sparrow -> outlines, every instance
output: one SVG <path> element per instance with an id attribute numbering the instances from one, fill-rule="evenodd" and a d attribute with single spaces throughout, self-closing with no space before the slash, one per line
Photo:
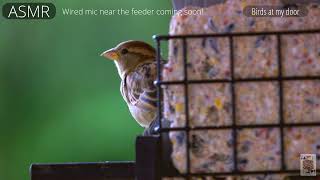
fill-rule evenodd
<path id="1" fill-rule="evenodd" d="M 119 44 L 115 47 L 108 50 L 102 53 L 101 56 L 114 61 L 119 75 L 121 79 L 120 90 L 121 94 L 126 102 L 130 112 L 133 117 L 141 126 L 145 128 L 149 128 L 151 123 L 156 121 L 157 117 L 157 89 L 153 82 L 156 80 L 157 73 L 156 52 L 154 48 L 150 45 L 146 43 L 141 41 L 129 40 Z"/>
<path id="2" fill-rule="evenodd" d="M 120 91 L 133 117 L 142 127 L 146 128 L 143 134 L 145 137 L 159 133 L 159 128 L 160 120 L 157 116 L 157 89 L 153 82 L 156 80 L 157 72 L 156 51 L 152 46 L 144 42 L 129 40 L 131 41 L 126 41 L 119 44 L 115 47 L 108 50 L 102 53 L 101 56 L 114 61 L 121 79 Z M 165 162 L 169 162 L 168 169 L 174 169 L 176 174 L 178 172 L 171 161 L 172 145 L 168 133 L 163 133 L 162 139 L 163 145 L 162 149 L 163 153 L 163 159 Z M 170 121 L 163 119 L 161 121 L 163 127 L 170 127 Z M 161 59 L 161 67 L 167 62 Z"/>

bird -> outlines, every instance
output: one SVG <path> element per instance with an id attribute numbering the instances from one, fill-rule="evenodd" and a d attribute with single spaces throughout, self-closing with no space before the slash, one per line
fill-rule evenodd
<path id="1" fill-rule="evenodd" d="M 153 84 L 157 76 L 157 71 L 156 52 L 154 48 L 150 45 L 142 41 L 132 40 L 121 42 L 115 47 L 105 51 L 100 55 L 114 61 L 119 75 L 121 79 L 120 87 L 120 91 L 122 96 L 128 107 L 130 112 L 133 117 L 142 127 L 146 128 L 145 133 L 149 134 L 155 132 L 158 127 L 158 123 L 156 123 L 157 117 L 157 87 Z M 165 63 L 162 59 L 161 64 Z M 152 129 L 150 129 L 152 125 Z"/>
<path id="2" fill-rule="evenodd" d="M 149 136 L 161 133 L 159 127 L 161 121 L 162 126 L 166 128 L 170 127 L 170 121 L 163 119 L 160 120 L 157 115 L 157 87 L 153 84 L 157 76 L 157 72 L 156 51 L 152 46 L 142 41 L 130 40 L 119 44 L 115 47 L 105 51 L 100 55 L 106 58 L 114 61 L 119 75 L 121 79 L 120 88 L 120 92 L 128 106 L 130 113 L 141 126 L 145 128 L 142 136 Z M 175 173 L 178 173 L 171 160 L 172 146 L 168 133 L 162 133 L 162 143 L 163 160 L 168 163 L 166 167 Z M 160 66 L 164 66 L 165 62 L 160 56 Z"/>

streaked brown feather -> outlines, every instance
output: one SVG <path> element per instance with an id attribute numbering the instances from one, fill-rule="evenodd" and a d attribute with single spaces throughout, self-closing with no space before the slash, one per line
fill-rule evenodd
<path id="1" fill-rule="evenodd" d="M 122 83 L 123 83 L 121 90 L 121 92 L 126 102 L 130 105 L 136 106 L 140 108 L 152 110 L 156 110 L 156 103 L 157 99 L 156 94 L 156 86 L 152 83 L 155 81 L 156 77 L 156 63 L 154 62 L 150 62 L 139 65 L 134 71 L 133 71 L 126 75 Z"/>

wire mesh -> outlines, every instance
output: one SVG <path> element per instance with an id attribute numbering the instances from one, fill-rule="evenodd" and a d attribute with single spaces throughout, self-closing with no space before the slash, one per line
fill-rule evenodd
<path id="1" fill-rule="evenodd" d="M 161 35 L 153 37 L 155 38 L 157 49 L 157 69 L 158 71 L 156 84 L 158 91 L 158 117 L 162 120 L 162 110 L 163 98 L 162 85 L 184 85 L 184 102 L 186 122 L 185 127 L 162 127 L 160 122 L 160 134 L 175 131 L 184 131 L 186 134 L 186 173 L 175 175 L 189 179 L 189 178 L 196 176 L 208 176 L 231 175 L 271 174 L 284 173 L 300 173 L 299 169 L 290 170 L 286 168 L 285 157 L 284 134 L 284 128 L 291 127 L 307 127 L 320 126 L 320 122 L 300 123 L 284 123 L 283 86 L 283 81 L 300 80 L 320 80 L 320 76 L 293 76 L 287 77 L 282 74 L 282 63 L 283 56 L 282 51 L 282 42 L 281 37 L 284 35 L 318 34 L 320 33 L 320 29 L 316 29 L 314 30 L 280 31 L 270 32 L 256 32 L 234 33 L 206 34 L 178 35 Z M 225 129 L 232 130 L 233 144 L 233 170 L 229 172 L 197 173 L 193 173 L 189 170 L 191 165 L 190 158 L 190 147 L 189 134 L 191 130 L 220 130 Z M 279 115 L 279 123 L 275 124 L 264 124 L 238 125 L 236 122 L 236 101 L 235 84 L 239 82 L 258 82 L 260 81 L 274 81 L 278 82 L 278 87 L 279 107 L 278 111 Z M 279 128 L 280 132 L 281 167 L 280 170 L 247 171 L 239 170 L 237 161 L 238 157 L 237 142 L 237 129 L 248 128 L 272 128 Z M 232 125 L 216 126 L 212 126 L 190 127 L 188 86 L 191 84 L 199 84 L 202 83 L 227 83 L 231 85 L 232 121 Z M 274 77 L 244 78 L 240 79 L 235 77 L 234 72 L 234 38 L 242 36 L 259 36 L 262 35 L 276 36 L 276 42 L 278 70 L 278 75 Z M 188 78 L 187 63 L 188 46 L 187 41 L 188 39 L 199 38 L 211 38 L 214 37 L 221 37 L 228 38 L 229 44 L 229 52 L 231 79 L 211 79 L 189 80 Z M 161 42 L 171 40 L 173 39 L 178 39 L 182 40 L 183 68 L 183 80 L 169 81 L 162 81 L 161 56 Z"/>

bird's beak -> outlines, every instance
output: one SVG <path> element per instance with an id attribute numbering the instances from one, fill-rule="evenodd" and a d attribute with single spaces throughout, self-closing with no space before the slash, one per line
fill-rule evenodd
<path id="1" fill-rule="evenodd" d="M 119 55 L 118 55 L 117 51 L 112 48 L 113 49 L 110 49 L 102 53 L 100 56 L 102 56 L 111 60 L 118 60 L 119 59 Z"/>

